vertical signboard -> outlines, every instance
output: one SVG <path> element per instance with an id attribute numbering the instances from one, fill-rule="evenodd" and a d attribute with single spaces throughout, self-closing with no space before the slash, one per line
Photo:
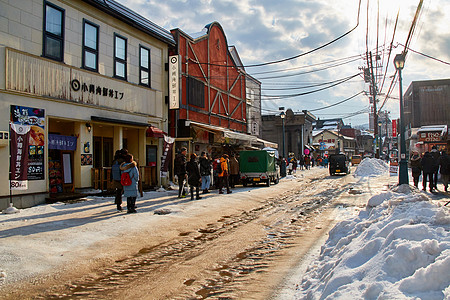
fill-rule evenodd
<path id="1" fill-rule="evenodd" d="M 161 159 L 161 165 L 160 176 L 163 178 L 167 177 L 169 164 L 171 160 L 172 156 L 172 151 L 175 140 L 175 138 L 172 138 L 166 135 L 164 135 L 164 142 L 163 155 Z"/>
<path id="2" fill-rule="evenodd" d="M 22 155 L 26 156 L 27 160 L 26 169 L 28 180 L 44 180 L 44 156 L 45 134 L 45 113 L 44 109 L 17 106 L 13 105 L 11 108 L 11 128 L 15 125 L 20 125 L 29 127 L 28 138 L 26 142 L 26 148 L 22 149 Z M 14 141 L 12 140 L 12 146 L 14 146 Z M 12 164 L 12 169 L 15 167 Z"/>
<path id="3" fill-rule="evenodd" d="M 10 190 L 28 190 L 28 181 L 27 183 L 28 176 L 27 172 L 28 160 L 28 152 L 29 140 L 30 126 L 25 125 L 21 125 L 10 123 L 10 136 L 11 140 L 10 147 Z"/>
<path id="4" fill-rule="evenodd" d="M 180 107 L 180 99 L 179 94 L 180 96 L 179 86 L 180 64 L 180 57 L 179 55 L 169 56 L 169 109 L 179 109 Z"/>
<path id="5" fill-rule="evenodd" d="M 397 137 L 397 120 L 395 119 L 393 120 L 392 121 L 392 135 L 393 137 Z"/>

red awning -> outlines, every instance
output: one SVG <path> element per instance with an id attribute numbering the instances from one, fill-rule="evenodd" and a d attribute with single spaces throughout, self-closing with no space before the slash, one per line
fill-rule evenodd
<path id="1" fill-rule="evenodd" d="M 146 136 L 148 137 L 161 138 L 165 137 L 163 136 L 168 134 L 164 132 L 160 129 L 156 127 L 152 126 L 149 126 L 146 131 Z"/>

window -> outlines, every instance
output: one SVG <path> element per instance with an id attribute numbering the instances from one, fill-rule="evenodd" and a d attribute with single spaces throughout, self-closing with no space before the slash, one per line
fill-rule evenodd
<path id="1" fill-rule="evenodd" d="M 63 61 L 64 47 L 64 16 L 65 12 L 63 9 L 56 6 L 50 3 L 45 2 L 44 9 L 44 19 L 43 42 L 43 56 L 52 59 L 59 61 Z"/>
<path id="2" fill-rule="evenodd" d="M 150 73 L 150 49 L 147 48 L 143 46 L 140 46 L 140 84 L 143 85 L 150 87 L 150 78 L 151 80 Z"/>
<path id="3" fill-rule="evenodd" d="M 99 26 L 92 23 L 86 20 L 83 20 L 83 68 L 94 71 L 98 71 L 98 55 L 99 33 Z"/>
<path id="4" fill-rule="evenodd" d="M 127 63 L 126 59 L 127 55 L 127 39 L 116 34 L 114 36 L 114 77 L 126 80 L 127 78 Z"/>
<path id="5" fill-rule="evenodd" d="M 188 92 L 187 99 L 189 105 L 194 105 L 203 108 L 205 107 L 204 102 L 205 104 L 205 95 L 204 84 L 203 82 L 192 77 L 188 77 L 187 80 L 187 88 Z"/>

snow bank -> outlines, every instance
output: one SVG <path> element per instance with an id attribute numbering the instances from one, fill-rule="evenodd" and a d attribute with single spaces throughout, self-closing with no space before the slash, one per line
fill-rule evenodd
<path id="1" fill-rule="evenodd" d="M 383 161 L 379 159 L 373 158 L 364 158 L 358 166 L 355 172 L 355 176 L 359 176 L 363 177 L 368 176 L 375 176 L 382 175 L 388 172 L 389 170 L 389 165 L 387 164 Z"/>
<path id="2" fill-rule="evenodd" d="M 356 217 L 339 223 L 330 231 L 328 240 L 322 248 L 319 259 L 309 267 L 296 293 L 295 299 L 450 299 L 450 215 L 447 207 L 439 207 L 433 204 L 428 196 L 401 186 L 401 187 L 373 197 L 369 201 L 370 205 Z"/>

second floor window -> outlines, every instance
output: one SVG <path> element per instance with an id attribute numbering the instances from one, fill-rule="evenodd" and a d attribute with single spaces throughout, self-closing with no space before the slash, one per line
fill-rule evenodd
<path id="1" fill-rule="evenodd" d="M 44 20 L 43 43 L 43 56 L 52 59 L 59 61 L 63 61 L 64 51 L 64 15 L 65 11 L 57 6 L 47 2 L 45 2 L 44 9 Z"/>
<path id="2" fill-rule="evenodd" d="M 84 19 L 83 34 L 83 68 L 94 71 L 98 71 L 98 54 L 99 32 L 99 27 L 96 25 Z"/>
<path id="3" fill-rule="evenodd" d="M 125 80 L 127 79 L 126 74 L 127 76 L 127 63 L 126 59 L 127 55 L 127 39 L 116 34 L 114 36 L 114 77 Z"/>
<path id="4" fill-rule="evenodd" d="M 143 85 L 150 87 L 150 49 L 146 48 L 147 47 L 140 46 L 140 84 Z"/>

